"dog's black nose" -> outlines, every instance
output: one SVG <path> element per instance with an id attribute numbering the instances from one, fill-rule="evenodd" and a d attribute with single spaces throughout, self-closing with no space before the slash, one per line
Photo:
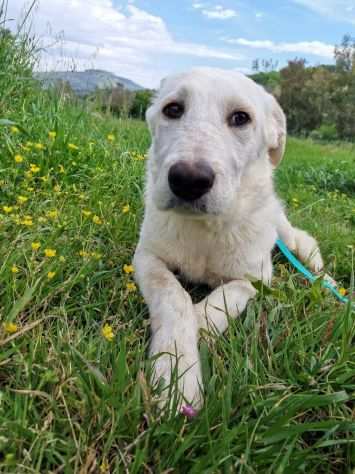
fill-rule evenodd
<path id="1" fill-rule="evenodd" d="M 184 161 L 179 161 L 172 165 L 168 174 L 168 180 L 171 191 L 178 197 L 187 201 L 192 201 L 201 197 L 209 191 L 212 187 L 214 182 L 215 176 L 214 172 L 208 164 L 202 161 L 193 163 L 191 163 Z"/>

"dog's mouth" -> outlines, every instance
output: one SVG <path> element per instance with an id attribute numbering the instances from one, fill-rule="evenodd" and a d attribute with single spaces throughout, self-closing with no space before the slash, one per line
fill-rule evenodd
<path id="1" fill-rule="evenodd" d="M 205 200 L 202 198 L 197 200 L 191 201 L 185 201 L 178 198 L 174 197 L 169 200 L 166 210 L 170 210 L 175 212 L 179 214 L 193 216 L 199 216 L 209 214 L 209 212 Z"/>

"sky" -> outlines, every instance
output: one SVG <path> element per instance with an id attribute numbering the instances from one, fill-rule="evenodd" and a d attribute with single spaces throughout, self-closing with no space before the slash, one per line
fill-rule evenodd
<path id="1" fill-rule="evenodd" d="M 348 33 L 355 37 L 355 0 L 201 0 L 38 0 L 27 20 L 26 26 L 37 38 L 43 48 L 37 68 L 41 70 L 80 70 L 94 68 L 106 70 L 133 80 L 142 86 L 156 88 L 163 77 L 198 66 L 213 66 L 249 73 L 254 59 L 271 59 L 278 62 L 278 67 L 284 66 L 289 58 L 305 58 L 310 65 L 333 62 L 334 45 L 340 43 L 344 34 Z M 6 26 L 13 31 L 17 31 L 31 2 L 22 0 L 8 0 Z"/>

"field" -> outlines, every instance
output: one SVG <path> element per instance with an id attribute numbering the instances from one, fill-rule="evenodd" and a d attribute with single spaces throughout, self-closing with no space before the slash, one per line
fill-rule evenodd
<path id="1" fill-rule="evenodd" d="M 31 473 L 121 473 L 187 473 L 354 473 L 355 466 L 355 383 L 354 312 L 316 285 L 311 287 L 275 254 L 275 276 L 272 292 L 265 289 L 221 338 L 204 335 L 200 347 L 206 391 L 206 405 L 194 420 L 158 411 L 154 394 L 148 384 L 147 348 L 149 341 L 148 311 L 133 281 L 131 262 L 143 213 L 143 179 L 149 135 L 143 122 L 119 120 L 83 104 L 70 103 L 63 98 L 40 91 L 28 75 L 26 81 L 22 78 L 29 64 L 12 63 L 0 54 L 5 75 L 0 76 L 0 313 L 0 472 Z M 275 175 L 276 186 L 288 209 L 291 222 L 311 232 L 319 241 L 327 269 L 339 282 L 350 294 L 353 283 L 355 236 L 355 147 L 349 144 L 323 145 L 290 137 L 285 158 Z"/>

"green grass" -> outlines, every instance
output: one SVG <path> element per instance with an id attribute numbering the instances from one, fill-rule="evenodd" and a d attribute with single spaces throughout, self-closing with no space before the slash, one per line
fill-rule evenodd
<path id="1" fill-rule="evenodd" d="M 6 80 L 1 83 L 4 91 L 0 127 L 0 307 L 1 323 L 14 323 L 17 330 L 12 335 L 0 324 L 0 472 L 33 473 L 61 472 L 198 473 L 352 473 L 355 465 L 355 383 L 354 314 L 317 285 L 310 287 L 281 259 L 276 257 L 273 290 L 258 296 L 239 320 L 233 322 L 224 337 L 203 334 L 200 347 L 206 393 L 205 407 L 192 422 L 157 410 L 153 393 L 148 384 L 149 368 L 146 361 L 149 332 L 148 311 L 139 293 L 126 286 L 134 280 L 122 268 L 131 262 L 143 212 L 143 157 L 149 145 L 149 136 L 144 123 L 118 120 L 91 110 L 89 106 L 74 104 L 42 92 L 28 78 L 25 85 L 2 58 Z M 312 233 L 319 241 L 328 271 L 350 289 L 353 263 L 355 216 L 355 149 L 348 144 L 341 147 L 315 145 L 309 142 L 290 138 L 285 159 L 276 175 L 277 187 L 288 208 L 291 221 Z M 14 73 L 21 83 L 15 103 L 9 90 Z M 108 342 L 101 333 L 104 323 L 112 325 L 114 340 Z M 45 257 L 45 248 L 57 251 L 54 257 Z M 13 158 L 19 154 L 24 158 L 20 164 Z M 33 242 L 41 244 L 37 250 L 32 249 Z M 19 196 L 29 199 L 19 203 Z M 56 272 L 50 280 L 48 272 Z"/>

